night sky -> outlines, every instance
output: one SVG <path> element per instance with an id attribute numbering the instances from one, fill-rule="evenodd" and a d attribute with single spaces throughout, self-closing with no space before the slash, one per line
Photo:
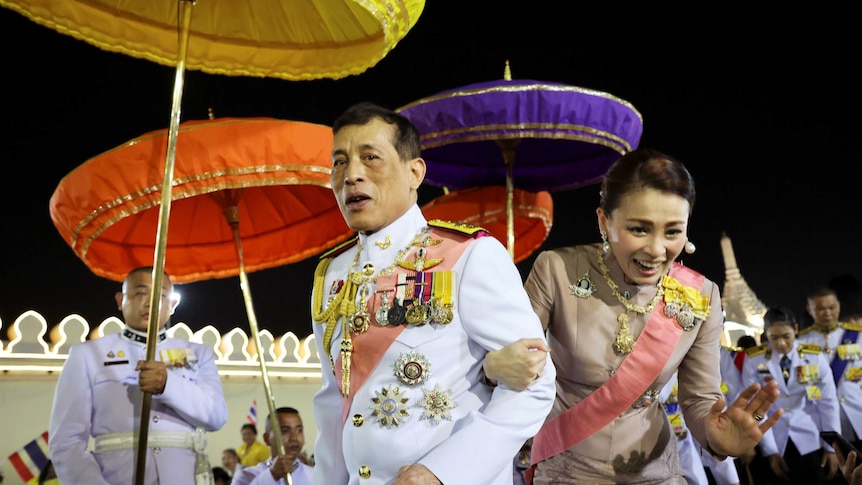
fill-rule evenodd
<path id="1" fill-rule="evenodd" d="M 330 125 L 340 112 L 354 102 L 368 100 L 392 108 L 459 86 L 502 79 L 505 61 L 510 60 L 513 78 L 562 83 L 607 92 L 632 104 L 644 117 L 644 130 L 640 145 L 665 151 L 686 163 L 697 183 L 697 199 L 688 234 L 699 250 L 684 262 L 722 285 L 725 273 L 719 242 L 722 232 L 730 235 L 742 275 L 765 305 L 787 305 L 802 314 L 807 290 L 843 275 L 862 279 L 858 247 L 862 232 L 859 157 L 862 134 L 862 99 L 856 74 L 859 43 L 853 27 L 840 25 L 856 16 L 833 11 L 822 21 L 809 12 L 785 12 L 781 21 L 728 12 L 681 21 L 686 12 L 627 12 L 617 3 L 572 14 L 504 9 L 499 2 L 429 1 L 415 27 L 382 61 L 362 74 L 343 79 L 295 82 L 264 78 L 218 76 L 186 71 L 182 120 L 206 119 L 211 107 L 217 117 L 269 117 Z M 118 312 L 112 296 L 120 284 L 93 275 L 61 238 L 49 217 L 48 202 L 60 179 L 88 159 L 144 133 L 168 127 L 175 69 L 100 49 L 36 24 L 12 10 L 0 8 L 0 42 L 3 46 L 3 100 L 0 154 L 4 167 L 0 228 L 0 317 L 4 333 L 24 310 L 37 310 L 53 327 L 69 314 L 79 314 L 95 325 Z M 309 302 L 315 257 L 294 264 L 248 274 L 258 325 L 277 335 L 290 330 L 302 338 L 311 333 Z M 195 328 L 211 324 L 223 330 L 248 325 L 238 277 L 182 285 L 183 301 L 174 318 Z M 598 186 L 554 192 L 554 226 L 542 249 L 599 240 L 595 214 Z M 442 194 L 439 187 L 425 186 L 420 191 L 420 205 Z M 536 254 L 518 265 L 525 278 Z"/>

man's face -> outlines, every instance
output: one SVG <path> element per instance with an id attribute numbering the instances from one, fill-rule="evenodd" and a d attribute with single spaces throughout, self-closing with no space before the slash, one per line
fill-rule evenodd
<path id="1" fill-rule="evenodd" d="M 285 450 L 285 454 L 294 457 L 298 456 L 305 444 L 303 423 L 299 415 L 292 413 L 278 413 L 278 418 L 282 440 Z M 280 453 L 273 437 L 270 421 L 268 419 L 267 424 L 267 432 L 265 436 L 265 440 L 270 447 L 272 455 L 275 456 Z"/>
<path id="2" fill-rule="evenodd" d="M 835 295 L 826 295 L 817 297 L 809 298 L 807 304 L 806 308 L 809 314 L 813 319 L 816 324 L 822 327 L 830 327 L 838 323 L 840 311 L 840 304 Z"/>
<path id="3" fill-rule="evenodd" d="M 348 125 L 340 129 L 334 136 L 332 157 L 331 184 L 333 192 L 346 223 L 353 230 L 366 234 L 371 234 L 391 224 L 407 211 L 417 201 L 417 190 L 425 176 L 425 162 L 420 158 L 402 161 L 393 143 L 395 127 L 378 118 L 364 125 Z"/>
<path id="4" fill-rule="evenodd" d="M 151 293 L 152 289 L 152 274 L 148 271 L 137 271 L 130 274 L 123 283 L 122 292 L 118 292 L 115 296 L 116 301 L 122 312 L 125 324 L 136 331 L 148 332 Z M 172 292 L 172 283 L 166 275 L 162 280 L 160 311 L 158 322 L 160 331 L 167 324 L 177 305 L 178 301 Z"/>

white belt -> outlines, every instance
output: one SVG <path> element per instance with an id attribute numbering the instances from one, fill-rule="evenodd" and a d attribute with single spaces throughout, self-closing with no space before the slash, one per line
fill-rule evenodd
<path id="1" fill-rule="evenodd" d="M 148 431 L 147 442 L 147 448 L 164 447 L 170 447 L 192 449 L 201 454 L 206 448 L 206 438 L 203 430 L 199 429 L 194 432 L 165 430 Z M 137 433 L 128 432 L 102 434 L 96 437 L 94 444 L 94 452 L 98 453 L 133 448 L 138 445 L 139 437 Z"/>

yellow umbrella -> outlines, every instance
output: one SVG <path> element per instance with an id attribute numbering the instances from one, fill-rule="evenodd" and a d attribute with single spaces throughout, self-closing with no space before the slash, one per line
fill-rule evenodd
<path id="1" fill-rule="evenodd" d="M 194 2 L 194 14 L 188 30 L 189 40 L 185 62 L 187 69 L 222 75 L 262 76 L 290 80 L 338 79 L 362 73 L 380 61 L 414 26 L 424 8 L 425 0 L 199 0 Z M 101 48 L 173 67 L 177 64 L 177 45 L 181 11 L 177 4 L 184 2 L 109 0 L 0 0 L 0 5 L 16 11 L 37 23 Z"/>
<path id="2" fill-rule="evenodd" d="M 40 24 L 105 49 L 176 67 L 175 79 L 162 185 L 153 274 L 153 290 L 162 286 L 176 149 L 185 68 L 217 74 L 271 77 L 291 80 L 336 79 L 363 72 L 381 60 L 415 24 L 424 7 L 425 0 L 201 0 L 199 8 L 194 0 L 177 0 L 175 5 L 171 2 L 114 0 L 0 0 L 0 5 L 16 11 Z M 143 393 L 135 484 L 143 485 L 151 394 Z M 155 360 L 160 299 L 158 291 L 151 291 L 147 360 Z M 284 450 L 265 363 L 261 357 L 260 365 L 276 442 L 282 455 Z M 250 318 L 250 330 L 258 349 L 262 348 L 255 318 Z"/>

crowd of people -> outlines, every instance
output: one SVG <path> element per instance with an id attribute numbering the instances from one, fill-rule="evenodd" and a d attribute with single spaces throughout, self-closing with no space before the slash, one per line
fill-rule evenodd
<path id="1" fill-rule="evenodd" d="M 809 295 L 807 309 L 815 324 L 801 330 L 793 313 L 780 305 L 766 312 L 761 344 L 750 338 L 735 349 L 721 346 L 724 321 L 719 286 L 680 260 L 697 249 L 687 234 L 697 191 L 687 167 L 670 155 L 645 147 L 625 153 L 609 168 L 601 183 L 595 228 L 599 242 L 541 251 L 524 282 L 505 246 L 480 227 L 425 218 L 417 201 L 426 170 L 417 129 L 401 114 L 365 101 L 349 107 L 333 124 L 331 188 L 345 221 L 357 236 L 323 254 L 313 276 L 312 325 L 322 369 L 322 384 L 312 403 L 317 430 L 311 462 L 305 458 L 302 418 L 294 407 L 277 408 L 281 444 L 268 416 L 261 443 L 255 425 L 244 425 L 240 447 L 223 450 L 221 467 L 207 467 L 209 483 L 254 484 L 503 484 L 632 483 L 647 484 L 862 483 L 854 452 L 845 455 L 819 433 L 838 432 L 859 449 L 862 426 L 862 367 L 858 367 L 860 321 L 843 320 L 836 292 L 820 288 Z M 131 270 L 115 298 L 125 324 L 124 332 L 74 346 L 58 382 L 50 420 L 50 451 L 59 481 L 65 484 L 132 484 L 141 399 L 151 397 L 144 483 L 165 485 L 194 483 L 200 477 L 205 433 L 222 428 L 228 412 L 211 348 L 167 336 L 164 330 L 176 305 L 169 276 L 148 267 Z M 152 291 L 161 291 L 155 359 L 145 354 Z"/>

